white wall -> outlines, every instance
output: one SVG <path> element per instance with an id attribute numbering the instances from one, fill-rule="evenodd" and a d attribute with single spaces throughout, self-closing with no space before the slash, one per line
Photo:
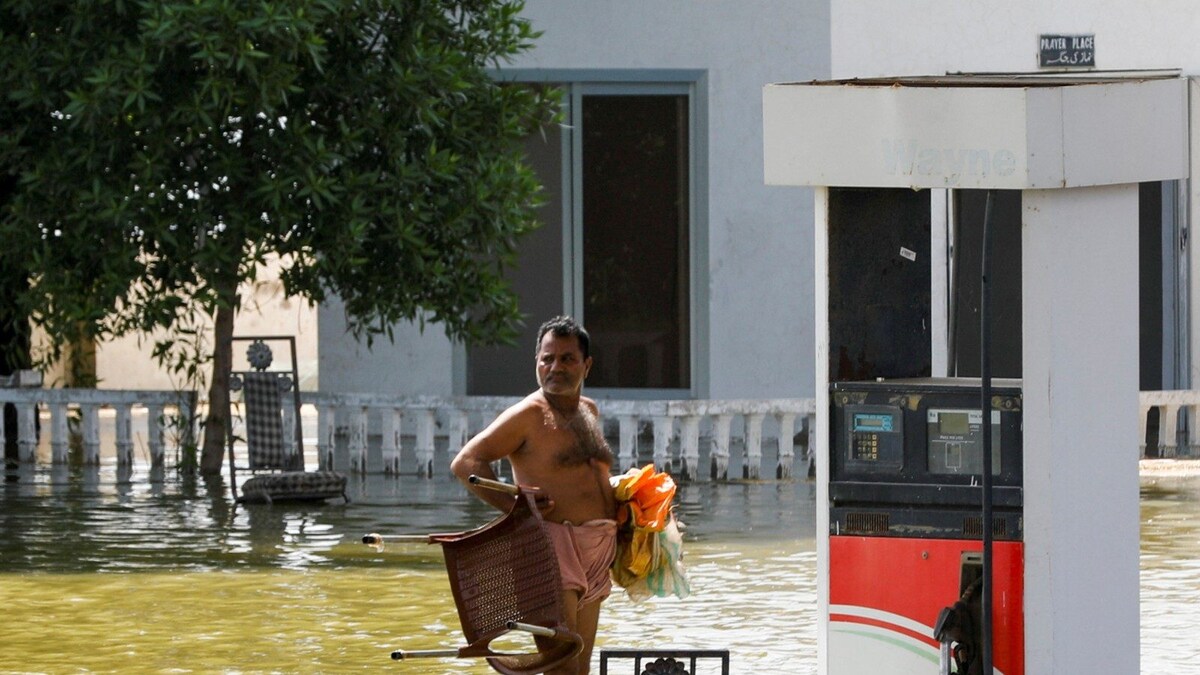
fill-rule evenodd
<path id="1" fill-rule="evenodd" d="M 881 2 L 869 0 L 831 0 L 832 78 L 902 75 L 937 75 L 949 72 L 1037 72 L 1039 34 L 1095 34 L 1096 66 L 1104 70 L 1182 68 L 1192 73 L 1200 69 L 1200 43 L 1194 38 L 1200 31 L 1200 13 L 1192 0 L 1156 0 L 1152 2 L 1131 2 L 1124 0 L 1025 0 L 969 2 L 954 0 L 912 0 L 904 2 Z"/>
<path id="2" fill-rule="evenodd" d="M 303 390 L 315 390 L 319 387 L 317 359 L 317 309 L 301 299 L 284 297 L 277 269 L 273 264 L 259 269 L 260 282 L 241 288 L 243 306 L 235 318 L 234 335 L 295 335 L 300 385 Z M 150 389 L 169 390 L 186 387 L 187 383 L 157 365 L 151 356 L 154 338 L 133 335 L 98 345 L 96 360 L 99 387 L 107 389 Z M 277 349 L 276 361 L 285 363 L 290 356 Z M 211 323 L 207 323 L 206 345 L 212 348 Z M 54 384 L 55 376 L 47 374 L 47 384 Z M 245 344 L 235 343 L 235 349 L 244 349 Z"/>
<path id="3" fill-rule="evenodd" d="M 813 396 L 813 343 L 812 192 L 806 188 L 764 186 L 763 177 L 761 90 L 769 82 L 828 78 L 828 2 L 777 0 L 656 0 L 529 0 L 524 13 L 543 34 L 535 50 L 509 65 L 524 69 L 673 69 L 708 71 L 708 130 L 703 140 L 708 152 L 707 200 L 708 256 L 706 269 L 698 270 L 701 285 L 707 284 L 710 363 L 698 366 L 708 371 L 711 398 Z M 376 385 L 409 388 L 420 382 L 441 387 L 453 368 L 452 349 L 434 326 L 421 339 L 420 360 L 398 355 L 396 364 L 377 359 L 339 361 L 338 373 L 330 373 L 325 366 L 332 350 L 347 350 L 347 344 L 326 339 L 339 333 L 339 312 L 322 309 L 322 387 L 330 391 L 369 390 Z"/>
<path id="4" fill-rule="evenodd" d="M 423 334 L 414 323 L 396 326 L 394 343 L 383 336 L 377 337 L 369 349 L 365 341 L 357 343 L 346 329 L 344 306 L 340 300 L 333 298 L 320 307 L 319 340 L 320 347 L 319 364 L 322 391 L 412 395 L 427 395 L 448 396 L 453 394 L 452 354 L 453 349 L 440 324 L 427 324 Z"/>

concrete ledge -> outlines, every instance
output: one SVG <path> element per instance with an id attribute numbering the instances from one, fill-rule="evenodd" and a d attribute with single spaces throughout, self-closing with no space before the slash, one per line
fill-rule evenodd
<path id="1" fill-rule="evenodd" d="M 1200 459 L 1142 459 L 1139 463 L 1139 474 L 1143 477 L 1200 477 Z"/>

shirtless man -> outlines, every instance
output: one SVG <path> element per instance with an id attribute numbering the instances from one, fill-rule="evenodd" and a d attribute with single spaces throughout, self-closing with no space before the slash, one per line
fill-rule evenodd
<path id="1" fill-rule="evenodd" d="M 493 423 L 467 443 L 452 462 L 451 470 L 481 499 L 506 513 L 513 504 L 513 496 L 468 484 L 469 475 L 495 479 L 490 463 L 507 457 L 517 484 L 540 488 L 539 503 L 558 557 L 563 584 L 564 607 L 568 626 L 583 637 L 585 647 L 575 660 L 547 673 L 571 675 L 588 674 L 601 603 L 612 589 L 608 570 L 615 554 L 615 499 L 609 480 L 613 457 L 600 429 L 596 402 L 581 395 L 583 383 L 592 364 L 587 331 L 570 317 L 555 317 L 539 328 L 535 369 L 540 388 L 501 414 Z"/>

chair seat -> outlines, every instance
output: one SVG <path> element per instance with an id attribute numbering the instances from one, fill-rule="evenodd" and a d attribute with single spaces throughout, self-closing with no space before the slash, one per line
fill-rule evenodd
<path id="1" fill-rule="evenodd" d="M 277 501 L 298 501 L 323 500 L 341 497 L 346 498 L 345 492 L 347 479 L 343 473 L 332 471 L 295 471 L 255 476 L 246 481 L 241 487 L 242 495 L 238 498 L 238 502 L 269 503 Z"/>

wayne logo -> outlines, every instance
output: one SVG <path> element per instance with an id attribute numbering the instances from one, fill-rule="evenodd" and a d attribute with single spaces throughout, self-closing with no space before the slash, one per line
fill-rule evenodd
<path id="1" fill-rule="evenodd" d="M 1012 151 L 1004 149 L 996 150 L 961 148 L 939 148 L 922 146 L 916 140 L 884 139 L 882 145 L 884 170 L 890 175 L 913 175 L 929 177 L 943 176 L 946 185 L 957 185 L 965 178 L 1003 177 L 1012 175 L 1016 169 L 1016 156 Z"/>

